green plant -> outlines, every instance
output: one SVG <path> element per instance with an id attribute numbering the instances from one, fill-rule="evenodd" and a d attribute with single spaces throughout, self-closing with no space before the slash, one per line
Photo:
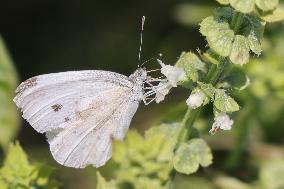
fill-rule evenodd
<path id="1" fill-rule="evenodd" d="M 213 134 L 220 130 L 230 130 L 233 124 L 232 113 L 239 111 L 240 107 L 237 102 L 230 94 L 241 93 L 250 83 L 249 77 L 245 74 L 240 66 L 247 64 L 250 60 L 251 54 L 260 55 L 262 51 L 262 47 L 263 35 L 266 23 L 283 20 L 284 18 L 283 10 L 278 6 L 278 1 L 254 0 L 245 0 L 241 1 L 229 0 L 216 0 L 223 5 L 231 5 L 231 7 L 224 7 L 215 9 L 214 14 L 204 19 L 200 24 L 200 33 L 205 36 L 209 47 L 205 52 L 201 52 L 197 55 L 191 52 L 183 52 L 173 68 L 160 62 L 162 66 L 161 72 L 167 77 L 170 82 L 166 90 L 160 92 L 158 102 L 164 99 L 164 97 L 175 84 L 189 89 L 191 93 L 187 101 L 188 108 L 181 121 L 175 120 L 168 120 L 167 124 L 163 123 L 146 131 L 145 138 L 133 130 L 129 132 L 125 142 L 116 142 L 114 146 L 114 151 L 113 160 L 117 168 L 113 176 L 116 178 L 109 183 L 99 174 L 97 188 L 103 189 L 108 188 L 175 188 L 174 184 L 177 177 L 177 173 L 186 174 L 191 174 L 197 171 L 200 166 L 205 167 L 209 166 L 212 162 L 212 155 L 210 149 L 202 138 L 201 133 L 195 126 L 198 117 L 206 105 L 212 102 L 214 119 L 210 133 Z M 234 183 L 245 188 L 251 187 L 239 181 L 225 177 L 219 177 L 223 179 L 217 179 L 216 183 L 221 189 L 224 178 L 229 183 Z M 183 68 L 185 77 L 181 79 L 177 75 L 177 68 Z M 170 81 L 178 78 L 177 82 Z M 233 159 L 237 156 L 233 155 Z"/>
<path id="2" fill-rule="evenodd" d="M 18 112 L 12 100 L 14 95 L 14 92 L 18 82 L 18 77 L 12 61 L 6 48 L 1 36 L 0 37 L 0 146 L 4 149 L 6 149 L 10 142 L 16 135 L 17 131 L 19 127 L 19 117 Z"/>
<path id="3" fill-rule="evenodd" d="M 45 189 L 57 189 L 59 185 L 55 180 L 49 178 L 53 170 L 51 167 L 46 166 L 43 164 L 32 164 L 28 161 L 27 156 L 17 141 L 15 144 L 10 144 L 6 158 L 3 165 L 0 170 L 0 189 L 39 189 L 37 188 Z"/>

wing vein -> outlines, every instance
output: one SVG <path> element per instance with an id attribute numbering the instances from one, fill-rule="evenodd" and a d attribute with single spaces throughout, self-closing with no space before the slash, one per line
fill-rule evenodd
<path id="1" fill-rule="evenodd" d="M 68 151 L 68 154 L 63 164 L 65 164 L 67 162 L 71 155 L 74 151 L 81 143 L 84 139 L 86 137 L 90 134 L 93 130 L 96 131 L 102 128 L 103 128 L 104 124 L 105 123 L 113 116 L 107 116 L 106 118 L 102 120 L 98 123 L 95 125 L 101 125 L 101 126 L 97 128 L 98 127 L 92 127 L 89 129 L 87 131 L 80 139 L 76 144 L 74 148 L 73 147 L 69 153 Z M 111 113 L 110 115 L 114 115 L 112 114 L 117 111 L 117 109 L 121 107 L 121 105 L 125 103 L 125 102 L 129 100 L 129 99 L 122 101 Z"/>

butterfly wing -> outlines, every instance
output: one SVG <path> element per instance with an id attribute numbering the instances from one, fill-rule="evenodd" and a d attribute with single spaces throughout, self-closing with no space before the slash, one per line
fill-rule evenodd
<path id="1" fill-rule="evenodd" d="M 61 164 L 72 167 L 83 167 L 92 164 L 98 167 L 104 164 L 111 156 L 111 139 L 123 139 L 132 118 L 138 107 L 140 100 L 133 100 L 132 96 L 137 94 L 137 91 L 133 91 L 133 83 L 129 81 L 127 77 L 116 73 L 103 71 L 80 71 L 78 72 L 65 72 L 38 76 L 30 79 L 22 83 L 17 89 L 17 94 L 14 100 L 19 108 L 23 111 L 23 116 L 32 126 L 36 130 L 42 133 L 46 132 L 53 157 Z"/>

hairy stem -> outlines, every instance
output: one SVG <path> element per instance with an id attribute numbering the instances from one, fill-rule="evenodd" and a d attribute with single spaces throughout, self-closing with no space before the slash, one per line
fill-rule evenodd
<path id="1" fill-rule="evenodd" d="M 186 141 L 188 138 L 188 137 L 192 131 L 193 125 L 195 121 L 200 113 L 202 109 L 203 108 L 198 108 L 193 110 L 189 108 L 185 114 L 183 119 L 181 123 L 181 128 L 179 132 L 178 140 L 178 144 L 177 146 L 182 142 Z M 224 69 L 225 64 L 226 62 L 222 60 L 220 60 L 220 62 L 218 65 L 212 64 L 208 72 L 208 74 L 205 80 L 206 82 L 211 84 L 214 85 L 217 83 L 220 76 Z"/>
<path id="2" fill-rule="evenodd" d="M 195 109 L 194 110 L 189 108 L 187 110 L 183 118 L 181 123 L 181 127 L 179 131 L 178 140 L 175 151 L 180 144 L 181 143 L 187 141 L 192 131 L 195 120 L 197 119 L 199 115 L 202 110 L 202 107 Z M 206 82 L 211 84 L 214 85 L 218 82 L 218 80 L 224 69 L 226 61 L 222 60 L 220 60 L 220 62 L 218 65 L 212 64 L 205 79 Z M 174 183 L 173 185 L 177 172 L 174 170 L 173 170 L 170 176 L 169 182 L 168 183 L 168 187 L 169 189 L 173 189 L 174 185 Z"/>

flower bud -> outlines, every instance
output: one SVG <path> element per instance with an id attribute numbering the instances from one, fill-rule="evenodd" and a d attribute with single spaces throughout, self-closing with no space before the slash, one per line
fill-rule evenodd
<path id="1" fill-rule="evenodd" d="M 199 107 L 203 104 L 205 97 L 204 93 L 200 91 L 200 92 L 191 93 L 191 95 L 189 97 L 186 101 L 187 104 L 189 108 L 194 109 L 198 108 Z"/>
<path id="2" fill-rule="evenodd" d="M 231 120 L 229 116 L 225 113 L 220 113 L 219 115 L 214 118 L 214 122 L 210 131 L 208 131 L 212 134 L 214 134 L 221 129 L 224 130 L 231 130 L 232 126 L 234 122 L 235 121 Z"/>
<path id="3" fill-rule="evenodd" d="M 173 87 L 177 87 L 177 83 L 185 78 L 185 73 L 183 69 L 184 68 L 180 68 L 173 66 L 169 65 L 165 65 L 161 60 L 157 59 L 157 60 L 161 66 L 162 67 L 161 69 L 161 73 L 166 76 L 169 82 Z"/>

